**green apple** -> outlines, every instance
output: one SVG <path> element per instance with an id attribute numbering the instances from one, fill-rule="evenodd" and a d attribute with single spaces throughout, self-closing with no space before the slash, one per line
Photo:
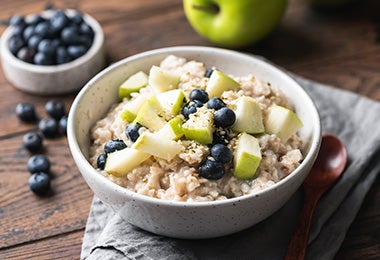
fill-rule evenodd
<path id="1" fill-rule="evenodd" d="M 147 153 L 156 157 L 164 159 L 168 161 L 172 160 L 174 157 L 182 151 L 184 147 L 179 143 L 173 140 L 168 139 L 164 138 L 159 134 L 146 131 L 141 135 L 139 137 L 133 145 L 132 148 L 142 152 Z"/>
<path id="2" fill-rule="evenodd" d="M 178 88 L 178 85 L 180 81 L 180 76 L 177 74 L 173 72 L 167 71 L 163 69 L 160 67 L 153 65 L 150 70 L 148 78 L 148 84 L 154 89 L 156 93 L 159 93 L 167 91 Z"/>
<path id="3" fill-rule="evenodd" d="M 122 99 L 125 97 L 129 97 L 131 93 L 136 92 L 137 92 L 142 88 L 146 87 L 148 83 L 148 75 L 142 71 L 140 71 L 132 75 L 119 86 L 119 98 Z"/>
<path id="4" fill-rule="evenodd" d="M 177 140 L 181 138 L 184 134 L 183 128 L 182 126 L 183 124 L 182 119 L 178 118 L 180 117 L 175 117 L 167 122 L 157 133 L 157 135 L 162 136 L 160 137 L 173 140 Z"/>
<path id="5" fill-rule="evenodd" d="M 156 96 L 151 96 L 153 97 L 148 98 L 142 105 L 138 112 L 134 120 L 135 124 L 136 122 L 148 128 L 149 130 L 154 131 L 159 131 L 166 123 L 166 118 L 165 120 L 166 115 L 164 110 L 161 105 Z"/>
<path id="6" fill-rule="evenodd" d="M 178 89 L 173 89 L 175 90 L 170 90 L 159 94 L 158 93 L 157 98 L 163 108 L 167 111 L 168 115 L 174 116 L 178 115 L 181 110 L 183 106 L 186 102 L 186 98 L 185 94 L 182 90 Z"/>
<path id="7" fill-rule="evenodd" d="M 128 102 L 125 106 L 123 111 L 120 116 L 124 121 L 131 122 L 135 119 L 140 109 L 147 99 L 151 97 L 150 95 L 138 95 L 136 98 L 129 101 Z"/>
<path id="8" fill-rule="evenodd" d="M 261 109 L 259 105 L 254 98 L 247 96 L 243 96 L 238 99 L 236 106 L 236 110 L 234 111 L 236 116 L 236 120 L 232 127 L 233 130 L 239 132 L 246 132 L 250 134 L 258 134 L 263 133 L 265 129 L 264 127 Z"/>
<path id="9" fill-rule="evenodd" d="M 291 110 L 281 106 L 276 105 L 270 107 L 267 116 L 265 120 L 265 128 L 267 133 L 272 134 L 276 134 L 284 143 L 303 126 L 303 125 L 296 113 Z"/>
<path id="10" fill-rule="evenodd" d="M 116 151 L 108 154 L 105 166 L 105 171 L 108 173 L 118 177 L 121 177 L 128 173 L 138 166 L 144 161 L 148 159 L 151 155 L 150 154 L 127 147 L 121 150 Z"/>
<path id="11" fill-rule="evenodd" d="M 218 70 L 214 70 L 211 75 L 207 83 L 206 87 L 206 91 L 208 94 L 210 98 L 215 97 L 220 97 L 224 91 L 238 89 L 241 85 L 233 79 L 222 72 Z"/>
<path id="12" fill-rule="evenodd" d="M 213 140 L 214 125 L 213 120 L 213 115 L 212 111 L 204 107 L 199 109 L 193 114 L 191 114 L 189 118 L 182 126 L 186 139 L 194 140 L 202 144 L 211 144 Z"/>
<path id="13" fill-rule="evenodd" d="M 234 174 L 237 178 L 242 179 L 249 179 L 253 178 L 260 164 L 262 157 L 260 148 L 258 140 L 253 136 L 249 134 L 242 132 L 238 137 L 236 148 L 234 155 L 233 161 L 234 165 Z"/>
<path id="14" fill-rule="evenodd" d="M 187 18 L 192 27 L 201 35 L 207 39 L 223 47 L 232 48 L 238 48 L 245 47 L 261 40 L 274 30 L 281 20 L 287 5 L 287 0 L 194 0 L 183 0 L 184 11 Z"/>

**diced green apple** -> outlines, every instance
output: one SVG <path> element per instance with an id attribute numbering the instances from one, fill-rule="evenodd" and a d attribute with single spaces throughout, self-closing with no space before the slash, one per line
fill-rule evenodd
<path id="1" fill-rule="evenodd" d="M 121 113 L 121 117 L 124 121 L 131 122 L 135 119 L 140 109 L 147 99 L 151 97 L 150 95 L 138 95 L 136 98 L 129 101 L 124 108 L 123 112 Z"/>
<path id="2" fill-rule="evenodd" d="M 181 121 L 183 120 L 178 117 L 175 117 L 167 122 L 163 128 L 157 132 L 157 135 L 162 136 L 162 138 L 164 138 L 172 140 L 177 140 L 181 138 L 184 134 L 184 132 L 182 126 L 183 122 Z"/>
<path id="3" fill-rule="evenodd" d="M 129 97 L 131 93 L 136 92 L 137 92 L 148 84 L 148 78 L 147 74 L 142 71 L 140 71 L 132 75 L 125 81 L 120 85 L 119 90 L 119 98 L 121 99 L 125 97 Z"/>
<path id="4" fill-rule="evenodd" d="M 233 161 L 234 163 L 234 174 L 237 178 L 242 179 L 249 179 L 253 178 L 260 164 L 262 157 L 260 147 L 257 139 L 253 136 L 244 132 L 239 135 L 237 142 Z"/>
<path id="5" fill-rule="evenodd" d="M 136 141 L 133 145 L 132 148 L 142 152 L 147 153 L 156 157 L 164 159 L 170 161 L 178 154 L 183 150 L 183 146 L 179 143 L 173 140 L 167 139 L 156 133 L 144 132 Z"/>
<path id="6" fill-rule="evenodd" d="M 153 65 L 150 70 L 148 78 L 148 84 L 154 89 L 156 93 L 160 93 L 168 91 L 168 90 L 177 89 L 180 81 L 180 76 L 176 73 L 164 70 L 160 67 L 156 66 Z"/>
<path id="7" fill-rule="evenodd" d="M 214 70 L 211 75 L 208 82 L 206 87 L 206 91 L 209 95 L 210 98 L 215 97 L 220 97 L 224 91 L 230 90 L 234 90 L 238 88 L 239 88 L 240 84 L 230 77 L 218 70 Z"/>
<path id="8" fill-rule="evenodd" d="M 236 121 L 232 127 L 233 130 L 239 132 L 246 132 L 250 134 L 259 134 L 265 131 L 262 114 L 259 104 L 255 100 L 254 98 L 246 96 L 242 96 L 237 101 L 235 113 L 236 117 Z"/>
<path id="9" fill-rule="evenodd" d="M 139 166 L 142 162 L 146 160 L 151 156 L 150 154 L 127 147 L 121 150 L 116 151 L 108 154 L 105 166 L 105 171 L 108 173 L 118 177 L 121 177 L 132 171 L 135 167 Z"/>
<path id="10" fill-rule="evenodd" d="M 167 111 L 169 115 L 174 116 L 178 115 L 186 101 L 186 99 L 185 95 L 183 91 L 179 89 L 173 89 L 175 90 L 170 90 L 159 94 L 158 93 L 157 98 L 163 108 Z"/>
<path id="11" fill-rule="evenodd" d="M 276 134 L 284 143 L 303 126 L 301 121 L 295 112 L 282 106 L 275 105 L 270 107 L 265 122 L 265 128 L 267 133 L 272 134 Z"/>
<path id="12" fill-rule="evenodd" d="M 183 130 L 185 135 L 187 139 L 194 140 L 202 144 L 211 144 L 213 140 L 213 133 L 214 129 L 213 118 L 213 114 L 211 110 L 203 109 L 198 109 L 196 113 L 190 115 L 189 119 L 182 125 Z"/>
<path id="13" fill-rule="evenodd" d="M 166 123 L 165 116 L 165 112 L 161 105 L 157 99 L 156 96 L 152 96 L 145 101 L 139 110 L 136 117 L 134 121 L 146 127 L 152 131 L 159 131 Z"/>

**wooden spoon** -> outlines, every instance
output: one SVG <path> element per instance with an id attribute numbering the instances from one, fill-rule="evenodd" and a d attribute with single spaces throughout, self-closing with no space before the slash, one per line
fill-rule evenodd
<path id="1" fill-rule="evenodd" d="M 318 201 L 321 197 L 339 178 L 343 172 L 347 161 L 347 153 L 344 145 L 334 134 L 325 134 L 323 135 L 319 153 L 311 171 L 303 184 L 305 195 L 304 207 L 301 213 L 300 218 L 287 249 L 285 260 L 299 260 L 304 259 L 308 242 L 310 228 L 314 211 Z"/>

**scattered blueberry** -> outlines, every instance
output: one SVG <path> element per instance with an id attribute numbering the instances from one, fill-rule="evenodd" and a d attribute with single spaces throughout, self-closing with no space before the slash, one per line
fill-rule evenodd
<path id="1" fill-rule="evenodd" d="M 105 153 L 111 153 L 117 151 L 117 150 L 121 150 L 127 147 L 123 140 L 116 139 L 114 140 L 110 140 L 105 144 L 104 149 Z"/>
<path id="2" fill-rule="evenodd" d="M 64 104 L 61 100 L 55 99 L 51 99 L 53 100 L 49 100 L 45 105 L 45 109 L 46 113 L 57 121 L 61 119 L 61 117 L 65 115 L 65 108 Z"/>
<path id="3" fill-rule="evenodd" d="M 101 170 L 104 170 L 107 158 L 107 154 L 103 153 L 104 154 L 100 154 L 97 159 L 97 168 Z"/>
<path id="4" fill-rule="evenodd" d="M 135 142 L 138 138 L 140 135 L 139 131 L 142 126 L 138 123 L 130 123 L 126 126 L 125 133 L 127 137 L 127 138 L 133 142 Z"/>
<path id="5" fill-rule="evenodd" d="M 190 114 L 192 114 L 196 112 L 198 108 L 203 106 L 203 103 L 197 100 L 192 100 L 185 104 L 185 105 L 182 110 L 182 113 L 185 117 L 187 119 L 189 118 Z"/>
<path id="6" fill-rule="evenodd" d="M 223 100 L 219 99 L 221 98 L 213 97 L 215 98 L 211 98 L 207 103 L 207 108 L 212 109 L 218 110 L 221 109 L 221 108 L 226 106 L 226 105 Z"/>
<path id="7" fill-rule="evenodd" d="M 27 168 L 30 173 L 42 172 L 49 173 L 50 171 L 50 167 L 51 165 L 49 160 L 46 156 L 41 154 L 37 154 L 30 157 L 27 163 Z"/>
<path id="8" fill-rule="evenodd" d="M 205 77 L 209 78 L 214 70 L 213 68 L 208 68 L 210 69 L 207 69 L 205 73 Z"/>
<path id="9" fill-rule="evenodd" d="M 23 121 L 28 122 L 32 122 L 36 121 L 37 117 L 35 112 L 35 108 L 33 104 L 29 103 L 18 103 L 16 107 L 16 113 L 19 118 Z"/>
<path id="10" fill-rule="evenodd" d="M 33 173 L 29 178 L 28 183 L 30 188 L 36 195 L 40 196 L 44 195 L 48 193 L 50 189 L 50 178 L 48 174 L 44 172 L 35 172 L 37 173 Z"/>
<path id="11" fill-rule="evenodd" d="M 189 97 L 190 100 L 197 100 L 203 103 L 205 103 L 209 100 L 208 93 L 205 91 L 201 89 L 195 88 L 197 89 L 194 89 L 190 92 Z"/>
<path id="12" fill-rule="evenodd" d="M 58 132 L 58 124 L 56 120 L 52 118 L 43 118 L 45 119 L 41 119 L 38 124 L 38 128 L 46 138 L 53 138 L 57 136 Z"/>
<path id="13" fill-rule="evenodd" d="M 233 125 L 236 119 L 236 115 L 235 115 L 234 111 L 226 107 L 223 107 L 215 112 L 214 115 L 214 122 L 216 126 L 225 127 L 223 128 L 229 127 Z"/>
<path id="14" fill-rule="evenodd" d="M 30 131 L 23 136 L 23 144 L 27 150 L 28 149 L 31 152 L 35 152 L 40 150 L 42 149 L 43 139 L 41 135 L 34 131 Z"/>
<path id="15" fill-rule="evenodd" d="M 232 153 L 231 151 L 226 145 L 222 144 L 216 144 L 212 146 L 210 150 L 210 154 L 215 160 L 224 164 L 230 162 L 232 159 Z"/>
<path id="16" fill-rule="evenodd" d="M 62 116 L 58 123 L 59 133 L 65 135 L 67 134 L 67 121 L 68 117 L 65 115 L 66 116 Z"/>
<path id="17" fill-rule="evenodd" d="M 212 160 L 207 160 L 200 166 L 199 170 L 199 174 L 203 177 L 207 179 L 215 180 L 219 179 L 223 177 L 225 173 L 225 169 L 223 164 L 220 162 Z"/>

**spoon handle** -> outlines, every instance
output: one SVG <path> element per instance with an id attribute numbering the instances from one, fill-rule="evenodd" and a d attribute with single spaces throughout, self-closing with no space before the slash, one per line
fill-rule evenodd
<path id="1" fill-rule="evenodd" d="M 305 189 L 305 202 L 301 213 L 299 219 L 286 253 L 285 260 L 303 260 L 305 256 L 307 247 L 310 229 L 311 224 L 315 208 L 319 199 L 324 191 L 321 192 L 317 191 L 309 192 Z"/>

